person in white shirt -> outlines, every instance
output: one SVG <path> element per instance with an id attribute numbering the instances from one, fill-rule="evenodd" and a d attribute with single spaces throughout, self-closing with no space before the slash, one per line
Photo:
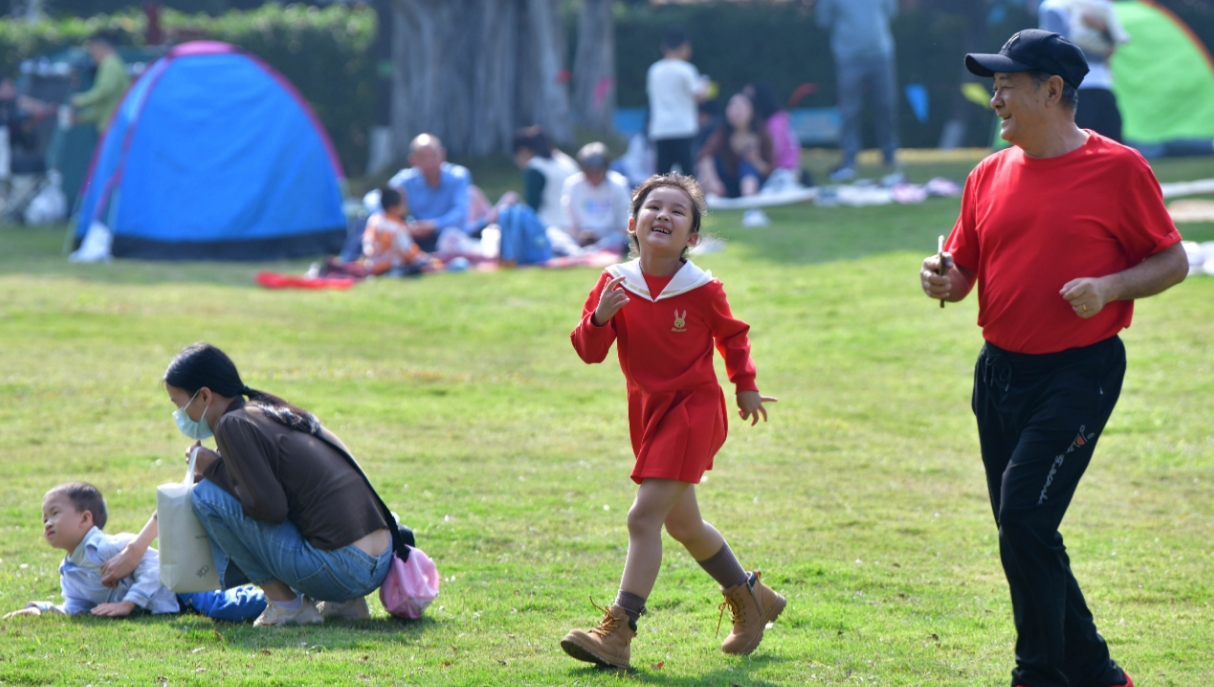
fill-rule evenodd
<path id="1" fill-rule="evenodd" d="M 688 60 L 693 49 L 684 31 L 671 27 L 664 34 L 662 42 L 663 58 L 650 66 L 647 75 L 647 90 L 649 102 L 649 120 L 648 133 L 657 150 L 657 174 L 667 174 L 677 163 L 682 174 L 693 174 L 692 142 L 698 131 L 697 103 L 705 97 L 707 81 Z"/>
<path id="2" fill-rule="evenodd" d="M 1082 129 L 1089 129 L 1118 142 L 1122 141 L 1122 119 L 1113 87 L 1113 80 L 1109 60 L 1115 50 L 1130 40 L 1130 36 L 1119 21 L 1110 0 L 1047 0 L 1039 6 L 1039 29 L 1058 33 L 1082 50 L 1089 66 L 1089 71 L 1078 88 L 1082 106 L 1076 110 L 1076 125 Z"/>
<path id="3" fill-rule="evenodd" d="M 609 169 L 609 152 L 603 143 L 595 142 L 582 146 L 576 158 L 581 171 L 567 179 L 564 185 L 561 202 L 565 217 L 565 229 L 587 251 L 611 251 L 623 254 L 627 252 L 629 244 L 627 231 L 631 200 L 628 182 L 622 175 Z"/>

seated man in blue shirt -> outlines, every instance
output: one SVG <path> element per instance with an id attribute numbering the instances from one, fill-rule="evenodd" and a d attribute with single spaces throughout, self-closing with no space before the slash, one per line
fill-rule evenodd
<path id="1" fill-rule="evenodd" d="M 421 134 L 411 142 L 408 160 L 411 167 L 402 170 L 389 180 L 388 185 L 399 190 L 405 195 L 412 219 L 408 224 L 409 230 L 420 249 L 428 253 L 436 252 L 440 234 L 449 229 L 465 232 L 467 223 L 471 174 L 466 168 L 446 162 L 446 153 L 439 138 L 429 134 Z"/>

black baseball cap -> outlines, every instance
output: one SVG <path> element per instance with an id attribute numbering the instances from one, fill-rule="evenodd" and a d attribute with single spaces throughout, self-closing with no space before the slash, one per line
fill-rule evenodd
<path id="1" fill-rule="evenodd" d="M 1040 71 L 1059 76 L 1069 85 L 1078 88 L 1089 68 L 1082 50 L 1057 33 L 1036 29 L 1027 29 L 1014 34 L 1004 45 L 998 54 L 966 54 L 965 65 L 970 72 L 980 77 L 993 77 L 995 73 L 1008 73 L 1028 71 Z"/>

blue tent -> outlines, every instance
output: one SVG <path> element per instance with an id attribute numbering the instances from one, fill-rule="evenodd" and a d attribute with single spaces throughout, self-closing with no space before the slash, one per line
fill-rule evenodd
<path id="1" fill-rule="evenodd" d="M 113 237 L 112 254 L 117 257 L 181 260 L 204 259 L 255 260 L 339 252 L 346 233 L 339 182 L 342 172 L 330 141 L 306 102 L 285 78 L 256 58 L 224 43 L 201 41 L 179 45 L 151 66 L 129 90 L 99 145 L 86 183 L 75 235 L 81 239 L 95 221 L 107 226 Z"/>

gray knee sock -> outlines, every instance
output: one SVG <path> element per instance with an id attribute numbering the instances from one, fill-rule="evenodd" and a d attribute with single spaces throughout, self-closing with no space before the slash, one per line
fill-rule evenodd
<path id="1" fill-rule="evenodd" d="M 646 599 L 621 589 L 618 593 L 617 598 L 615 603 L 623 609 L 631 621 L 636 622 L 645 611 L 645 603 Z"/>
<path id="2" fill-rule="evenodd" d="M 747 582 L 749 577 L 738 561 L 726 542 L 717 553 L 705 560 L 696 562 L 725 590 Z"/>

